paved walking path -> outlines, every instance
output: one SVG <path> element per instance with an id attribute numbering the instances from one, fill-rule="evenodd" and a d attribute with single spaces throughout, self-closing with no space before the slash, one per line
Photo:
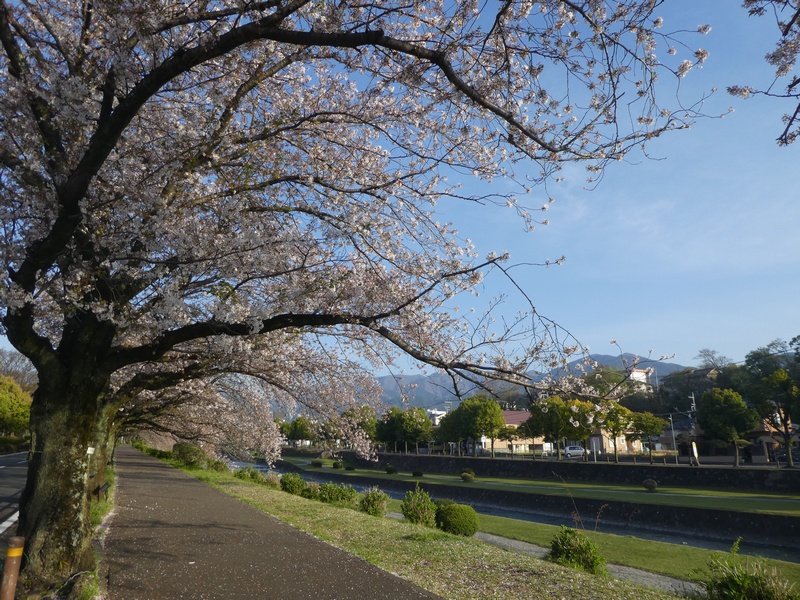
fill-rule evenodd
<path id="1" fill-rule="evenodd" d="M 175 469 L 126 445 L 116 451 L 117 480 L 116 507 L 102 541 L 102 576 L 106 578 L 109 600 L 245 599 L 384 600 L 433 599 L 437 596 L 290 526 Z"/>
<path id="2" fill-rule="evenodd" d="M 397 600 L 434 599 L 439 597 L 286 524 L 164 463 L 125 445 L 116 451 L 117 472 L 116 507 L 101 538 L 102 576 L 106 578 L 108 600 L 240 599 L 365 600 Z M 608 565 L 613 576 L 674 593 L 699 593 L 698 585 L 615 565 Z M 542 557 L 547 549 L 479 532 L 476 536 L 489 543 L 514 551 Z"/>

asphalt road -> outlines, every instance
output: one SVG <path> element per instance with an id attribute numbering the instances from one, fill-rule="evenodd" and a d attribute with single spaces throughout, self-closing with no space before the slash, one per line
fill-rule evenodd
<path id="1" fill-rule="evenodd" d="M 15 523 L 20 495 L 25 483 L 27 472 L 27 452 L 0 455 L 0 536 Z"/>

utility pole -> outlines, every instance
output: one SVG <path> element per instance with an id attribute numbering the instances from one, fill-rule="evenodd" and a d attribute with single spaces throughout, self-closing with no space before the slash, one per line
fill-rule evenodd
<path id="1" fill-rule="evenodd" d="M 679 464 L 678 451 L 676 443 L 674 428 L 673 417 L 672 413 L 669 414 L 669 419 L 671 427 L 672 438 L 673 444 L 673 448 L 675 451 L 675 460 L 677 466 Z"/>

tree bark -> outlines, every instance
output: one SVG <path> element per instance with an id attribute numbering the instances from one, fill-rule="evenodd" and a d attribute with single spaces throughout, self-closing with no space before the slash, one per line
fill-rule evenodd
<path id="1" fill-rule="evenodd" d="M 89 511 L 94 491 L 105 481 L 105 468 L 108 462 L 109 448 L 113 448 L 114 408 L 103 406 L 103 397 L 97 381 L 88 376 L 82 379 L 74 376 L 68 380 L 64 371 L 41 377 L 39 387 L 34 395 L 31 413 L 31 451 L 26 485 L 21 497 L 18 534 L 26 538 L 25 554 L 27 558 L 25 573 L 31 580 L 47 584 L 61 583 L 76 572 L 93 569 L 94 561 L 91 542 L 93 534 Z"/>

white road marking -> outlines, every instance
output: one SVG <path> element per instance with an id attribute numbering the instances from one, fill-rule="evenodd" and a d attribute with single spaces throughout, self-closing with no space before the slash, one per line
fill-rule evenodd
<path id="1" fill-rule="evenodd" d="M 16 512 L 4 522 L 0 526 L 0 536 L 4 533 L 17 521 L 19 516 L 19 512 Z"/>

